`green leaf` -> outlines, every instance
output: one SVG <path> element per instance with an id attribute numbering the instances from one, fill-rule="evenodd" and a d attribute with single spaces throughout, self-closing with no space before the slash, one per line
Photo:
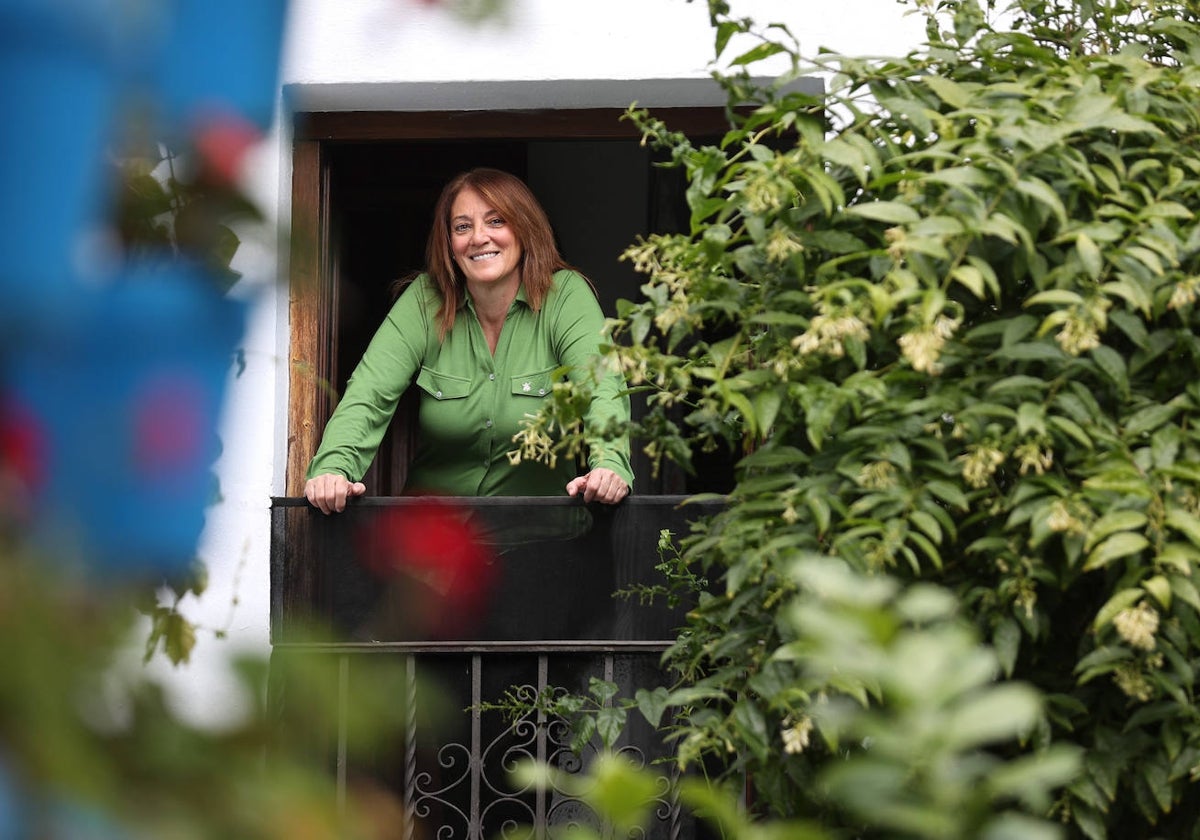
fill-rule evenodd
<path id="1" fill-rule="evenodd" d="M 780 44 L 773 42 L 766 42 L 758 45 L 730 61 L 731 66 L 746 66 L 761 61 L 785 51 L 785 47 Z"/>
<path id="2" fill-rule="evenodd" d="M 852 205 L 844 210 L 848 214 L 896 225 L 911 224 L 917 222 L 920 218 L 920 214 L 909 205 L 893 201 L 875 201 L 862 204 Z"/>
<path id="3" fill-rule="evenodd" d="M 1182 533 L 1193 545 L 1200 546 L 1200 518 L 1182 508 L 1173 506 L 1168 508 L 1165 518 L 1165 523 L 1169 526 Z"/>
<path id="4" fill-rule="evenodd" d="M 756 421 L 755 425 L 760 437 L 764 439 L 770 435 L 783 400 L 785 389 L 781 387 L 770 388 L 760 387 L 752 395 L 752 406 Z"/>
<path id="5" fill-rule="evenodd" d="M 1017 416 L 1017 431 L 1019 436 L 1040 435 L 1045 435 L 1045 413 L 1043 404 L 1037 403 L 1022 402 L 1018 409 Z"/>
<path id="6" fill-rule="evenodd" d="M 1016 186 L 1017 191 L 1033 199 L 1051 210 L 1060 225 L 1065 225 L 1067 221 L 1067 213 L 1061 199 L 1055 190 L 1043 181 L 1034 177 L 1026 177 L 1017 181 Z"/>
<path id="7" fill-rule="evenodd" d="M 1143 589 L 1154 597 L 1165 610 L 1169 610 L 1171 605 L 1171 594 L 1172 592 L 1170 583 L 1165 575 L 1157 575 L 1142 582 Z"/>
<path id="8" fill-rule="evenodd" d="M 1120 591 L 1110 597 L 1097 613 L 1092 626 L 1095 631 L 1103 629 L 1118 613 L 1134 604 L 1143 598 L 1145 593 L 1139 588 L 1128 588 Z"/>
<path id="9" fill-rule="evenodd" d="M 639 769 L 627 758 L 619 754 L 608 753 L 598 756 L 589 774 L 590 785 L 576 792 L 586 800 L 596 811 L 613 824 L 617 836 L 634 836 L 640 832 L 658 795 L 658 781 L 654 776 Z"/>
<path id="10" fill-rule="evenodd" d="M 959 748 L 968 748 L 1013 738 L 1029 730 L 1036 719 L 1040 709 L 1039 695 L 1033 687 L 1017 683 L 1004 683 L 979 692 L 948 713 L 944 729 L 944 737 Z"/>
<path id="11" fill-rule="evenodd" d="M 986 296 L 984 274 L 974 265 L 958 264 L 951 272 L 951 278 L 965 287 L 977 298 L 983 300 Z"/>
<path id="12" fill-rule="evenodd" d="M 1107 512 L 1091 525 L 1084 546 L 1084 551 L 1089 551 L 1101 540 L 1115 533 L 1122 531 L 1131 531 L 1145 527 L 1148 521 L 1146 515 L 1141 511 L 1126 509 Z"/>
<path id="13" fill-rule="evenodd" d="M 608 706 L 600 709 L 596 712 L 596 729 L 605 747 L 612 748 L 620 737 L 625 725 L 627 713 L 623 707 Z"/>
<path id="14" fill-rule="evenodd" d="M 1124 420 L 1124 429 L 1127 435 L 1141 435 L 1155 430 L 1172 419 L 1181 407 L 1176 404 L 1169 403 L 1149 406 L 1134 413 Z"/>
<path id="15" fill-rule="evenodd" d="M 965 511 L 970 507 L 966 496 L 959 487 L 948 482 L 939 480 L 934 480 L 925 483 L 925 490 L 940 500 L 953 507 Z"/>
<path id="16" fill-rule="evenodd" d="M 1014 671 L 1017 658 L 1019 652 L 1021 637 L 1020 627 L 1015 620 L 1006 617 L 999 622 L 993 632 L 992 643 L 1002 668 L 1006 676 L 1011 678 Z"/>
<path id="17" fill-rule="evenodd" d="M 971 99 L 970 93 L 966 88 L 950 79 L 939 75 L 930 74 L 922 77 L 922 82 L 928 86 L 942 101 L 956 109 L 966 108 L 970 103 Z"/>
<path id="18" fill-rule="evenodd" d="M 1103 267 L 1103 257 L 1099 248 L 1091 237 L 1084 233 L 1080 233 L 1077 237 L 1075 245 L 1077 254 L 1088 276 L 1094 281 L 1099 280 Z"/>
<path id="19" fill-rule="evenodd" d="M 1048 423 L 1074 440 L 1074 441 L 1087 449 L 1092 449 L 1094 445 L 1092 439 L 1079 424 L 1068 418 L 1056 415 L 1053 415 L 1048 418 Z"/>
<path id="20" fill-rule="evenodd" d="M 1083 768 L 1083 750 L 1073 745 L 1056 745 L 1049 748 L 1014 760 L 990 774 L 988 788 L 994 796 L 1012 797 L 1021 800 L 1033 811 L 1045 812 L 1050 804 L 1052 793 L 1056 789 L 1069 784 L 1079 776 Z"/>
<path id="21" fill-rule="evenodd" d="M 603 704 L 612 700 L 616 695 L 619 689 L 615 683 L 595 677 L 591 677 L 589 681 L 589 687 L 588 691 L 598 704 Z"/>
<path id="22" fill-rule="evenodd" d="M 766 721 L 761 709 L 752 701 L 744 699 L 737 703 L 732 714 L 732 721 L 735 725 L 739 741 L 747 746 L 759 760 L 766 760 L 769 748 Z"/>
<path id="23" fill-rule="evenodd" d="M 1141 534 L 1126 531 L 1118 533 L 1108 538 L 1099 544 L 1090 553 L 1084 565 L 1084 572 L 1102 568 L 1117 559 L 1144 551 L 1150 544 L 1146 537 Z"/>
<path id="24" fill-rule="evenodd" d="M 1191 606 L 1198 613 L 1200 613 L 1200 592 L 1190 579 L 1177 575 L 1170 575 L 1169 578 L 1172 593 L 1175 597 Z"/>
<path id="25" fill-rule="evenodd" d="M 1122 393 L 1127 393 L 1129 387 L 1127 370 L 1124 358 L 1112 348 L 1105 345 L 1101 345 L 1091 350 L 1091 357 L 1103 373 L 1119 387 Z"/>
<path id="26" fill-rule="evenodd" d="M 635 699 L 638 709 L 650 725 L 655 728 L 659 727 L 663 714 L 669 705 L 670 693 L 665 687 L 660 686 L 649 692 L 644 688 L 638 689 L 635 693 Z"/>
<path id="27" fill-rule="evenodd" d="M 1031 295 L 1025 302 L 1024 306 L 1048 305 L 1063 306 L 1081 305 L 1084 301 L 1083 296 L 1076 292 L 1065 289 L 1051 289 Z"/>

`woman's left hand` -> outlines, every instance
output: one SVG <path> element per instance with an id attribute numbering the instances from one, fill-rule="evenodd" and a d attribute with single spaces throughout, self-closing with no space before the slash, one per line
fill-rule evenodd
<path id="1" fill-rule="evenodd" d="M 597 501 L 606 504 L 615 504 L 625 498 L 629 493 L 629 487 L 623 479 L 611 470 L 604 468 L 597 468 L 584 475 L 578 477 L 569 482 L 566 487 L 567 494 L 573 497 L 582 493 L 585 502 Z"/>

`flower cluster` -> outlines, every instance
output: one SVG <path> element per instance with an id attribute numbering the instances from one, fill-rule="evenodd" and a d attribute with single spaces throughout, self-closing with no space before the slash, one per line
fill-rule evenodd
<path id="1" fill-rule="evenodd" d="M 809 746 L 811 733 L 814 727 L 812 720 L 805 715 L 797 722 L 793 722 L 790 717 L 784 719 L 781 734 L 785 753 L 794 755 L 802 753 Z"/>
<path id="2" fill-rule="evenodd" d="M 896 486 L 896 470 L 894 465 L 887 461 L 875 461 L 864 465 L 860 470 L 856 479 L 859 486 L 869 490 L 885 490 Z"/>
<path id="3" fill-rule="evenodd" d="M 765 244 L 764 251 L 769 261 L 776 263 L 783 263 L 795 255 L 804 251 L 804 247 L 792 234 L 786 227 L 777 226 L 772 231 Z"/>
<path id="4" fill-rule="evenodd" d="M 1200 276 L 1192 276 L 1176 284 L 1168 303 L 1167 309 L 1178 309 L 1195 303 L 1200 292 Z"/>
<path id="5" fill-rule="evenodd" d="M 1074 313 L 1065 322 L 1056 336 L 1056 340 L 1064 352 L 1072 356 L 1077 356 L 1100 345 L 1099 333 L 1093 320 Z"/>
<path id="6" fill-rule="evenodd" d="M 1086 530 L 1086 524 L 1078 516 L 1074 515 L 1065 501 L 1059 500 L 1053 504 L 1047 520 L 1047 525 L 1051 531 L 1073 535 L 1082 535 Z"/>
<path id="7" fill-rule="evenodd" d="M 1113 673 L 1113 680 L 1120 690 L 1129 698 L 1143 702 L 1147 702 L 1154 696 L 1148 680 L 1135 663 L 1127 662 L 1117 667 Z"/>
<path id="8" fill-rule="evenodd" d="M 813 317 L 806 331 L 792 339 L 792 347 L 802 354 L 823 353 L 834 358 L 840 358 L 845 355 L 844 341 L 848 338 L 867 339 L 869 335 L 867 327 L 856 315 L 843 315 L 835 317 L 822 313 Z"/>
<path id="9" fill-rule="evenodd" d="M 968 452 L 956 458 L 963 463 L 962 472 L 963 478 L 971 487 L 978 488 L 986 487 L 999 466 L 1005 461 L 1005 454 L 996 448 L 988 446 L 974 446 L 969 448 Z"/>
<path id="10" fill-rule="evenodd" d="M 1053 464 L 1053 451 L 1048 449 L 1043 450 L 1037 441 L 1028 441 L 1015 448 L 1013 455 L 1019 460 L 1019 475 L 1027 475 L 1031 470 L 1038 475 L 1043 475 Z"/>
<path id="11" fill-rule="evenodd" d="M 1141 650 L 1150 651 L 1156 647 L 1155 635 L 1159 626 L 1159 613 L 1144 600 L 1135 607 L 1122 610 L 1114 617 L 1113 622 L 1119 636 L 1130 646 Z"/>
<path id="12" fill-rule="evenodd" d="M 946 342 L 952 336 L 961 322 L 940 314 L 932 324 L 927 324 L 916 330 L 903 335 L 897 340 L 902 353 L 915 370 L 935 375 L 941 372 L 940 356 Z"/>
<path id="13" fill-rule="evenodd" d="M 552 469 L 556 466 L 557 457 L 554 440 L 547 433 L 539 416 L 526 415 L 526 420 L 523 424 L 522 429 L 513 436 L 512 440 L 518 447 L 508 452 L 507 456 L 510 463 L 515 466 L 523 461 L 544 462 Z"/>

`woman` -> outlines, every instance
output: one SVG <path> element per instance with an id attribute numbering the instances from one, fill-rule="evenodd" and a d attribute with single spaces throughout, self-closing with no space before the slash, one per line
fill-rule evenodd
<path id="1" fill-rule="evenodd" d="M 427 269 L 399 297 L 356 368 L 309 467 L 304 495 L 325 514 L 343 511 L 348 498 L 366 493 L 360 480 L 374 456 L 403 392 L 413 380 L 420 389 L 418 443 L 405 492 L 469 496 L 566 494 L 613 505 L 629 494 L 632 478 L 627 439 L 604 440 L 594 433 L 629 418 L 629 402 L 619 375 L 609 375 L 598 382 L 587 417 L 589 471 L 576 477 L 573 463 L 560 462 L 555 468 L 525 459 L 515 464 L 507 457 L 524 417 L 537 413 L 541 400 L 551 393 L 554 371 L 567 366 L 571 376 L 583 376 L 598 352 L 604 318 L 589 282 L 565 263 L 557 250 L 546 214 L 526 185 L 514 175 L 483 167 L 455 176 L 439 196 L 426 249 Z"/>

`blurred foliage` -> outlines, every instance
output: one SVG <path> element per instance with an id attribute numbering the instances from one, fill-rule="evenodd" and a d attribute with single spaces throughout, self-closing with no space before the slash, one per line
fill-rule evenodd
<path id="1" fill-rule="evenodd" d="M 55 557 L 31 536 L 45 479 L 46 426 L 18 411 L 24 406 L 6 390 L 0 398 L 0 644 L 0 838 L 51 840 L 338 838 L 377 840 L 402 836 L 407 818 L 397 797 L 366 779 L 334 777 L 332 756 L 340 742 L 350 750 L 381 741 L 399 743 L 409 685 L 402 664 L 384 661 L 356 671 L 353 703 L 347 702 L 343 662 L 325 654 L 230 657 L 244 704 L 219 727 L 191 723 L 180 714 L 166 688 L 127 655 L 129 638 L 142 627 L 139 611 L 151 618 L 145 658 L 161 650 L 175 665 L 188 661 L 198 630 L 179 610 L 184 597 L 203 594 L 207 573 L 198 561 L 188 578 L 159 581 L 159 556 L 125 566 L 86 556 Z M 226 15 L 209 4 L 8 3 L 3 6 L 5 57 L 37 54 L 36 95 L 8 100 L 57 118 L 85 91 L 113 91 L 117 132 L 98 149 L 77 149 L 106 156 L 108 179 L 101 219 L 80 208 L 89 225 L 86 255 L 97 286 L 69 296 L 109 302 L 100 292 L 176 275 L 167 265 L 188 266 L 227 293 L 240 277 L 232 267 L 244 225 L 264 218 L 245 190 L 247 154 L 261 139 L 279 93 L 273 66 L 282 33 L 270 23 L 286 3 L 258 6 L 243 16 L 268 29 L 243 28 L 242 15 Z M 141 15 L 183 22 L 166 41 L 136 35 Z M 99 384 L 72 408 L 75 422 L 88 422 L 88 407 L 119 402 Z M 161 358 L 158 347 L 144 346 L 144 359 L 127 352 L 112 362 L 139 372 Z M 215 429 L 149 428 L 155 445 Z M 125 100 L 127 82 L 170 104 Z M 120 497 L 110 486 L 88 485 L 95 499 Z M 65 317 L 49 334 L 78 340 Z M 87 167 L 59 159 L 53 164 L 73 176 Z M 34 138 L 57 152 L 59 137 Z M 167 411 L 143 419 L 192 418 Z M 64 230 L 64 241 L 74 242 L 83 231 Z M 211 99 L 234 107 L 208 111 Z M 38 256 L 50 264 L 54 249 L 42 249 Z M 49 119 L 30 123 L 35 129 L 57 124 Z M 470 13 L 483 13 L 503 3 L 489 3 Z M 124 514 L 137 500 L 119 499 Z M 210 501 L 221 499 L 215 477 Z"/>
<path id="2" fill-rule="evenodd" d="M 340 702 L 336 658 L 311 655 L 278 658 L 269 665 L 275 690 L 271 709 L 266 704 L 267 662 L 253 656 L 232 663 L 248 703 L 247 713 L 229 726 L 213 728 L 186 723 L 172 708 L 166 693 L 137 666 L 122 662 L 120 653 L 135 616 L 130 586 L 98 589 L 94 581 L 74 583 L 29 558 L 10 553 L 0 565 L 0 658 L 6 665 L 0 686 L 0 800 L 17 803 L 11 813 L 0 807 L 0 837 L 75 840 L 119 838 L 398 838 L 400 806 L 393 795 L 363 782 L 350 781 L 340 806 L 333 774 L 324 769 L 328 753 L 313 754 L 313 742 L 294 735 L 334 731 L 341 713 L 348 744 L 401 736 L 403 666 L 370 669 L 359 676 L 355 704 Z"/>
<path id="3" fill-rule="evenodd" d="M 730 94 L 732 128 L 718 146 L 696 146 L 646 110 L 630 109 L 629 118 L 687 174 L 691 231 L 638 241 L 624 255 L 646 278 L 641 301 L 625 301 L 612 325 L 613 359 L 650 408 L 633 427 L 651 457 L 688 462 L 693 446 L 730 447 L 743 455 L 727 509 L 681 542 L 691 576 L 711 580 L 665 659 L 679 679 L 664 695 L 683 765 L 714 763 L 746 783 L 751 814 L 780 819 L 808 817 L 863 837 L 1043 836 L 1056 820 L 1072 837 L 1200 837 L 1200 711 L 1194 695 L 1200 655 L 1200 402 L 1197 298 L 1200 288 L 1199 13 L 1194 3 L 1111 0 L 1018 0 L 1005 8 L 970 0 L 915 3 L 927 20 L 927 43 L 903 57 L 802 56 L 788 29 L 733 16 L 730 3 L 711 1 L 717 55 L 750 42 L 717 77 Z M 762 59 L 790 62 L 791 71 L 763 86 L 752 73 Z M 787 83 L 814 74 L 829 80 L 825 96 L 803 94 Z M 869 603 L 837 600 L 897 584 L 916 588 Z M 817 557 L 850 579 L 834 588 Z M 934 616 L 913 616 L 913 603 L 942 604 Z M 947 620 L 951 601 L 973 631 Z M 568 429 L 574 417 L 541 418 Z"/>

